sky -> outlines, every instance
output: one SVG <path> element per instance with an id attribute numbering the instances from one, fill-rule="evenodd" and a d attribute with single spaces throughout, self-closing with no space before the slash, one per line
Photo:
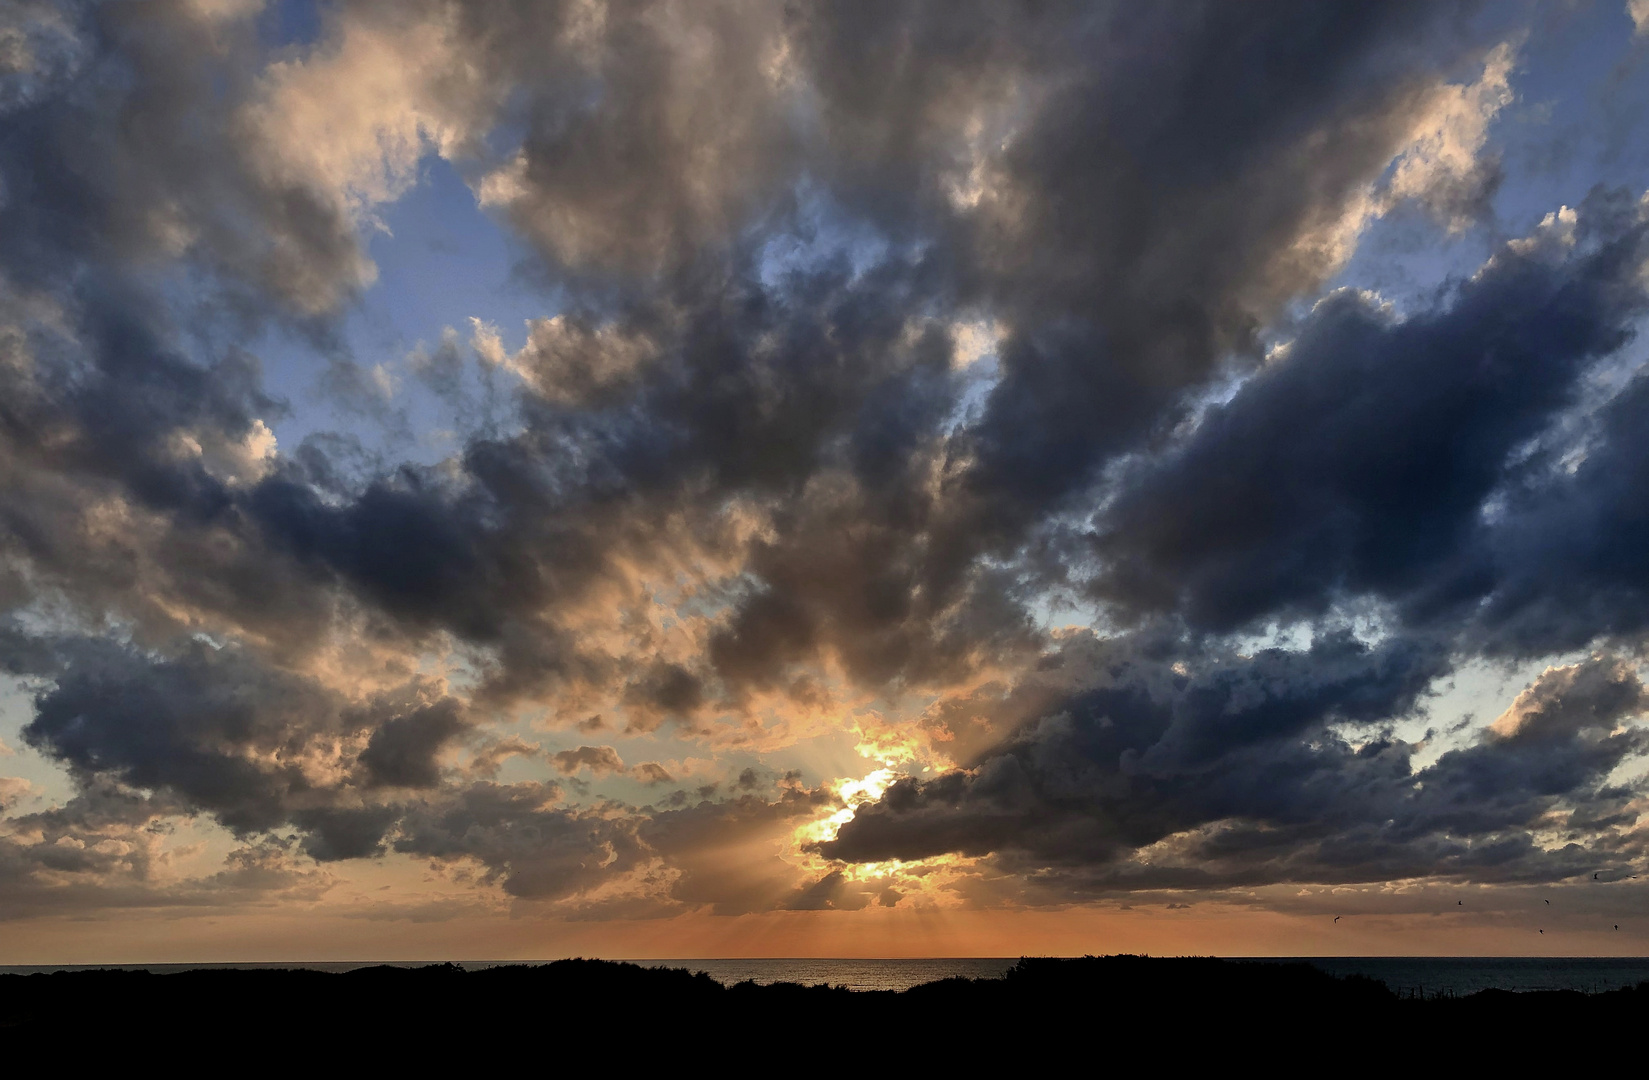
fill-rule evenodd
<path id="1" fill-rule="evenodd" d="M 1649 343 L 1649 3 L 919 3 L 14 0 L 0 10 L 0 963 L 1179 953 L 1238 955 L 1643 955 L 1649 946 Z"/>

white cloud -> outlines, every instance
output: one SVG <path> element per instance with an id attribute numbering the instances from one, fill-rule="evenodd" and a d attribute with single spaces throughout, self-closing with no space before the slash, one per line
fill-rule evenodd
<path id="1" fill-rule="evenodd" d="M 1649 0 L 1627 0 L 1626 11 L 1634 24 L 1635 34 L 1642 35 L 1649 33 Z"/>
<path id="2" fill-rule="evenodd" d="M 1516 99 L 1508 81 L 1517 57 L 1512 43 L 1502 43 L 1489 53 L 1480 79 L 1469 85 L 1446 84 L 1437 88 L 1431 96 L 1430 107 L 1419 117 L 1406 147 L 1396 161 L 1387 191 L 1386 208 L 1403 199 L 1412 199 L 1431 209 L 1454 232 L 1471 224 L 1458 200 L 1461 189 L 1472 185 L 1480 167 L 1480 155 L 1487 140 L 1488 127 L 1501 110 Z"/>
<path id="3" fill-rule="evenodd" d="M 1472 220 L 1471 212 L 1484 178 L 1481 156 L 1492 120 L 1515 99 L 1509 78 L 1516 61 L 1516 48 L 1508 41 L 1495 47 L 1486 57 L 1481 76 L 1471 84 L 1439 83 L 1427 93 L 1392 161 L 1386 183 L 1372 183 L 1355 194 L 1333 220 L 1300 236 L 1291 254 L 1330 273 L 1346 265 L 1366 228 L 1406 200 L 1422 205 L 1452 233 L 1466 228 Z"/>
<path id="4" fill-rule="evenodd" d="M 328 44 L 299 59 L 273 63 L 263 75 L 261 96 L 244 117 L 256 137 L 260 165 L 274 177 L 306 185 L 324 194 L 362 223 L 377 224 L 373 208 L 398 198 L 416 182 L 419 162 L 431 151 L 450 157 L 462 152 L 491 112 L 488 81 L 462 48 L 453 18 L 397 19 L 344 15 Z"/>
<path id="5" fill-rule="evenodd" d="M 477 317 L 469 317 L 472 328 L 471 347 L 480 358 L 492 367 L 501 367 L 508 361 L 509 357 L 496 326 Z"/>
<path id="6" fill-rule="evenodd" d="M 38 794 L 38 789 L 27 779 L 16 777 L 0 776 L 0 811 L 9 810 L 24 799 Z"/>

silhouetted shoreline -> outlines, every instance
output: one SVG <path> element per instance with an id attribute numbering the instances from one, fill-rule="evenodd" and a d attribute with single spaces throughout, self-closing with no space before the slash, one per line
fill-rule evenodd
<path id="1" fill-rule="evenodd" d="M 337 973 L 300 969 L 196 969 L 170 974 L 112 969 L 0 975 L 0 1032 L 9 1037 L 76 1038 L 95 1031 L 99 1040 L 152 1036 L 159 1027 L 184 1021 L 197 1042 L 232 1039 L 250 1024 L 276 1023 L 323 1030 L 396 1031 L 418 1037 L 466 1031 L 537 1031 L 552 1023 L 560 1038 L 629 1040 L 662 1036 L 692 1038 L 737 1025 L 739 1045 L 782 1045 L 800 1024 L 878 1048 L 909 1039 L 1002 1037 L 1009 1031 L 1057 1027 L 1070 1033 L 1100 1025 L 1114 1038 L 1188 1024 L 1200 1035 L 1275 1033 L 1280 1025 L 1301 1032 L 1389 1025 L 1409 1038 L 1576 1023 L 1609 1025 L 1649 1017 L 1649 983 L 1603 993 L 1482 991 L 1464 997 L 1396 991 L 1363 976 L 1337 978 L 1305 963 L 1129 956 L 1021 959 L 1000 979 L 949 978 L 903 991 L 851 991 L 838 987 L 745 981 L 727 987 L 700 971 L 581 959 L 467 970 L 453 963 L 408 967 L 376 966 Z"/>

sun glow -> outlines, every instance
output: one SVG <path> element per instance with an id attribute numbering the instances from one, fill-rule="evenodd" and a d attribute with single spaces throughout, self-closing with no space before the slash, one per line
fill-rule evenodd
<path id="1" fill-rule="evenodd" d="M 828 785 L 835 797 L 834 804 L 821 816 L 797 826 L 783 844 L 781 858 L 816 880 L 832 875 L 845 885 L 854 887 L 862 895 L 880 893 L 879 903 L 892 907 L 909 898 L 925 908 L 954 906 L 962 901 L 951 885 L 971 867 L 972 860 L 946 854 L 915 861 L 891 860 L 848 864 L 819 855 L 816 845 L 835 839 L 843 826 L 854 818 L 861 807 L 880 800 L 890 786 L 906 774 L 894 765 L 916 757 L 916 742 L 907 739 L 901 746 L 882 738 L 860 743 L 860 753 L 882 759 L 883 765 L 860 778 L 837 778 Z"/>
<path id="2" fill-rule="evenodd" d="M 835 839 L 841 827 L 853 819 L 859 807 L 867 803 L 879 800 L 898 775 L 891 767 L 882 767 L 859 779 L 843 778 L 831 782 L 830 787 L 840 804 L 824 817 L 804 824 L 795 830 L 795 841 L 801 845 L 810 845 Z"/>

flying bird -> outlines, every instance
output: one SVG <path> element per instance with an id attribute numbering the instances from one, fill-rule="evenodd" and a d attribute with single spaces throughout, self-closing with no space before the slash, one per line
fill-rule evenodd
<path id="1" fill-rule="evenodd" d="M 1459 900 L 1458 902 L 1457 900 L 1457 905 L 1462 906 L 1463 906 L 1463 900 Z"/>
<path id="2" fill-rule="evenodd" d="M 1545 930 L 1541 929 L 1537 931 L 1542 935 L 1543 935 Z"/>
<path id="3" fill-rule="evenodd" d="M 1341 920 L 1341 916 L 1335 916 L 1334 918 L 1334 922 L 1336 923 Z"/>
<path id="4" fill-rule="evenodd" d="M 1545 898 L 1544 902 L 1545 904 L 1550 905 L 1550 900 Z"/>
<path id="5" fill-rule="evenodd" d="M 1594 872 L 1594 880 L 1598 880 L 1600 875 L 1599 872 Z"/>

